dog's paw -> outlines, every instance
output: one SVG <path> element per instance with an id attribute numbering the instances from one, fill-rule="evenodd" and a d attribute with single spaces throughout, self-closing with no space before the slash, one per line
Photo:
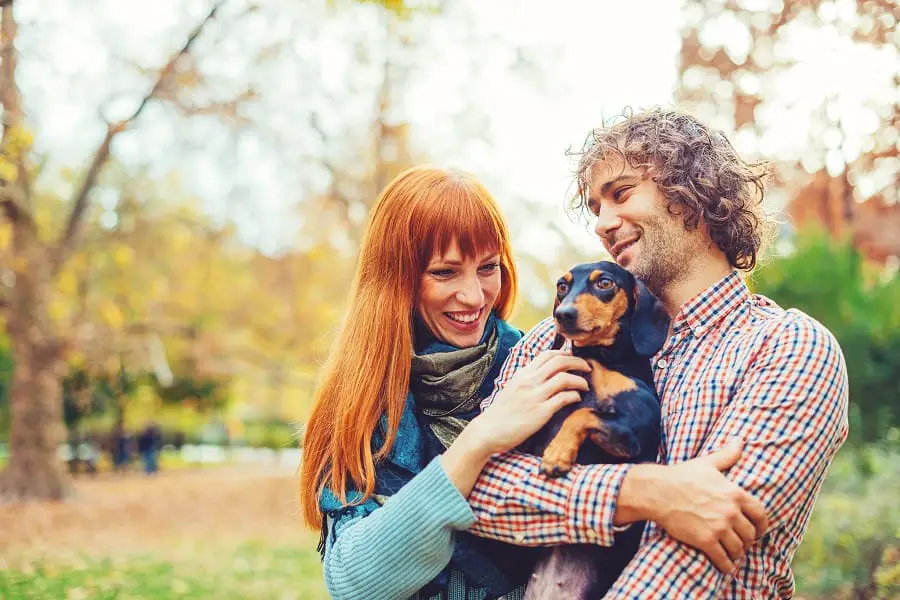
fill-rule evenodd
<path id="1" fill-rule="evenodd" d="M 563 476 L 570 472 L 577 456 L 577 446 L 573 445 L 569 446 L 562 444 L 550 444 L 543 454 L 540 470 L 543 475 L 553 478 Z"/>

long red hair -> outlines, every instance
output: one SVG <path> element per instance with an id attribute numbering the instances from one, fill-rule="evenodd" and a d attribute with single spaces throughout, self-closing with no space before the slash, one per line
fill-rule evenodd
<path id="1" fill-rule="evenodd" d="M 455 241 L 465 258 L 476 258 L 484 253 L 496 251 L 500 255 L 501 289 L 493 309 L 502 318 L 508 318 L 517 297 L 517 277 L 512 258 L 507 226 L 496 203 L 484 187 L 469 175 L 426 166 L 409 169 L 396 177 L 379 196 L 371 212 L 362 242 L 347 313 L 340 331 L 323 366 L 305 434 L 300 479 L 300 497 L 304 520 L 310 528 L 319 529 L 323 520 L 318 501 L 324 486 L 346 501 L 349 489 L 363 492 L 362 502 L 374 492 L 376 462 L 385 457 L 394 443 L 407 392 L 411 364 L 413 316 L 421 276 L 435 252 L 443 255 Z M 382 415 L 387 415 L 387 429 L 383 445 L 373 451 L 372 437 Z"/>

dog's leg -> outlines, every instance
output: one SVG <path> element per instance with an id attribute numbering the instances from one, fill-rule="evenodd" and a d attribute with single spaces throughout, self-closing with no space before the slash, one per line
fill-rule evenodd
<path id="1" fill-rule="evenodd" d="M 554 478 L 570 472 L 582 443 L 590 435 L 596 434 L 605 426 L 591 408 L 581 408 L 569 415 L 562 424 L 558 432 L 545 449 L 542 456 L 541 473 Z"/>

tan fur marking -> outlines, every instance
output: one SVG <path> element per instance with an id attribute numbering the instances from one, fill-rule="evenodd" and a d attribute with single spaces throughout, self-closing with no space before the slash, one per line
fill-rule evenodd
<path id="1" fill-rule="evenodd" d="M 592 388 L 598 399 L 604 399 L 611 398 L 623 392 L 636 389 L 636 384 L 634 380 L 617 371 L 608 369 L 594 359 L 586 359 L 591 367 L 591 371 L 590 375 Z"/>
<path id="2" fill-rule="evenodd" d="M 594 435 L 600 430 L 605 428 L 604 424 L 590 408 L 583 408 L 575 411 L 565 419 L 559 431 L 547 447 L 542 456 L 541 472 L 546 475 L 555 477 L 568 473 L 572 467 L 582 444 L 588 436 Z"/>
<path id="3" fill-rule="evenodd" d="M 603 271 L 599 270 L 595 270 L 590 273 L 588 280 L 591 284 L 595 282 L 603 275 Z"/>
<path id="4" fill-rule="evenodd" d="M 573 303 L 578 310 L 579 317 L 576 328 L 590 333 L 578 336 L 572 336 L 573 343 L 577 346 L 603 345 L 610 346 L 614 341 L 619 329 L 618 320 L 628 311 L 628 301 L 625 292 L 619 288 L 612 300 L 608 302 L 604 302 L 590 294 L 580 294 Z"/>
<path id="5" fill-rule="evenodd" d="M 561 277 L 567 282 L 565 283 L 571 284 L 573 280 L 573 276 L 571 272 L 567 272 Z"/>
<path id="6" fill-rule="evenodd" d="M 603 412 L 615 413 L 614 397 L 623 392 L 636 389 L 636 384 L 634 380 L 617 371 L 608 369 L 600 363 L 592 359 L 586 359 L 591 368 L 590 377 L 590 384 L 597 401 L 597 408 Z"/>

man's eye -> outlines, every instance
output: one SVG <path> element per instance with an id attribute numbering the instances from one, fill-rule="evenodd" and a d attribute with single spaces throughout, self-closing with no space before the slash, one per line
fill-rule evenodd
<path id="1" fill-rule="evenodd" d="M 598 289 L 603 290 L 607 290 L 611 289 L 615 285 L 612 281 L 604 278 L 599 280 L 596 285 Z"/>
<path id="2" fill-rule="evenodd" d="M 557 284 L 557 293 L 561 296 L 566 294 L 569 290 L 569 286 L 566 282 L 561 282 Z"/>
<path id="3" fill-rule="evenodd" d="M 621 201 L 623 194 L 634 187 L 632 184 L 627 186 L 621 186 L 615 190 L 613 196 L 616 201 Z"/>

